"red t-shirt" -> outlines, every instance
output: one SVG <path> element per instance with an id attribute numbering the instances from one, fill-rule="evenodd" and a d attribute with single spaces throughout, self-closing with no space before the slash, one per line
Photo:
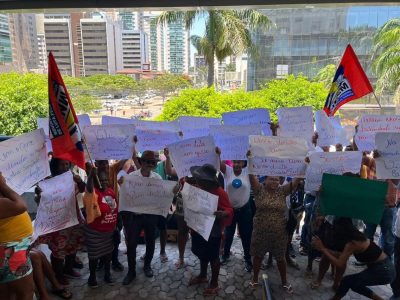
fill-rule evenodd
<path id="1" fill-rule="evenodd" d="M 222 231 L 224 227 L 231 225 L 233 218 L 234 212 L 232 207 L 228 196 L 224 189 L 220 187 L 216 189 L 208 192 L 218 196 L 218 205 L 217 209 L 220 211 L 224 211 L 228 213 L 227 217 L 221 220 L 220 224 L 221 228 Z"/>
<path id="2" fill-rule="evenodd" d="M 114 191 L 110 188 L 108 188 L 104 191 L 101 191 L 95 188 L 95 191 L 98 197 L 98 204 L 101 212 L 101 216 L 97 217 L 92 223 L 88 224 L 88 226 L 95 230 L 102 232 L 109 232 L 114 230 L 116 226 L 118 213 L 118 205 Z"/>

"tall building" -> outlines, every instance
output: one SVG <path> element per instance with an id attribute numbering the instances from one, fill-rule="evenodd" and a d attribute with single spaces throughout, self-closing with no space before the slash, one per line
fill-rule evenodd
<path id="1" fill-rule="evenodd" d="M 66 75 L 75 76 L 75 71 L 74 64 L 75 64 L 72 47 L 73 45 L 71 30 L 71 23 L 69 18 L 54 18 L 48 19 L 45 15 L 44 23 L 45 41 L 47 53 L 51 51 L 54 55 L 61 73 Z"/>
<path id="2" fill-rule="evenodd" d="M 254 32 L 254 40 L 260 57 L 256 60 L 249 58 L 247 89 L 252 90 L 257 89 L 259 84 L 271 79 L 284 77 L 288 74 L 297 74 L 301 73 L 310 78 L 314 77 L 320 69 L 329 64 L 336 64 L 340 59 L 347 44 L 351 43 L 369 77 L 373 79 L 370 60 L 372 44 L 372 37 L 376 30 L 387 21 L 393 18 L 400 17 L 400 6 L 374 6 L 339 7 L 313 6 L 309 8 L 295 8 L 267 9 L 261 10 L 277 27 L 266 32 Z"/>
<path id="3" fill-rule="evenodd" d="M 119 24 L 108 19 L 107 17 L 101 18 L 95 17 L 97 18 L 85 19 L 80 19 L 81 36 L 82 58 L 82 75 L 87 76 L 95 74 L 115 74 L 117 70 L 122 70 L 122 32 Z"/>
<path id="4" fill-rule="evenodd" d="M 37 34 L 38 52 L 38 68 L 40 73 L 47 73 L 47 54 L 46 45 L 45 34 L 43 33 L 39 33 Z"/>
<path id="5" fill-rule="evenodd" d="M 128 30 L 122 30 L 122 51 L 123 65 L 123 69 L 142 69 L 142 65 L 148 62 L 147 36 L 142 31 Z"/>
<path id="6" fill-rule="evenodd" d="M 9 27 L 8 16 L 7 14 L 0 14 L 0 65 L 3 65 L 12 63 L 12 51 L 11 44 Z"/>
<path id="7" fill-rule="evenodd" d="M 118 13 L 120 21 L 121 21 L 123 30 L 143 30 L 143 12 L 123 11 Z"/>

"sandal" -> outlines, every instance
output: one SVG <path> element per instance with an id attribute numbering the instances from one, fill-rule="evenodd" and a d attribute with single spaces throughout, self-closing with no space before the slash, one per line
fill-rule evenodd
<path id="1" fill-rule="evenodd" d="M 208 283 L 208 279 L 206 278 L 194 277 L 192 278 L 191 278 L 189 282 L 189 286 L 201 284 L 206 283 Z"/>
<path id="2" fill-rule="evenodd" d="M 293 289 L 291 285 L 292 284 L 289 284 L 281 286 L 284 288 L 287 293 L 291 294 L 293 293 Z"/>
<path id="3" fill-rule="evenodd" d="M 53 290 L 52 293 L 57 296 L 63 299 L 66 299 L 67 300 L 72 298 L 72 294 L 67 288 L 63 288 L 58 290 Z"/>
<path id="4" fill-rule="evenodd" d="M 310 288 L 314 290 L 318 289 L 321 285 L 322 284 L 316 281 L 314 281 L 310 283 Z"/>
<path id="5" fill-rule="evenodd" d="M 165 254 L 160 254 L 160 259 L 161 263 L 166 263 L 168 260 L 168 256 L 164 253 Z"/>
<path id="6" fill-rule="evenodd" d="M 218 285 L 217 287 L 213 288 L 205 288 L 203 292 L 203 296 L 210 296 L 217 295 L 220 289 Z"/>
<path id="7" fill-rule="evenodd" d="M 253 289 L 258 287 L 259 285 L 260 287 L 260 283 L 258 282 L 253 282 L 252 279 L 249 283 L 249 287 Z"/>
<path id="8" fill-rule="evenodd" d="M 175 264 L 176 269 L 180 269 L 186 267 L 186 265 L 184 261 L 179 259 Z"/>

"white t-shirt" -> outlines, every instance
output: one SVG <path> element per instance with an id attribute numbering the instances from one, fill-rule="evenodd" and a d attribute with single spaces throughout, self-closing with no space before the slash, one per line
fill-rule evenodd
<path id="1" fill-rule="evenodd" d="M 233 168 L 227 165 L 225 173 L 225 189 L 229 197 L 230 202 L 233 208 L 240 208 L 244 206 L 248 202 L 250 195 L 250 183 L 248 171 L 248 168 L 243 168 L 241 173 L 238 177 L 234 173 Z M 234 179 L 241 179 L 242 185 L 238 188 L 233 187 L 232 183 Z"/>
<path id="2" fill-rule="evenodd" d="M 139 170 L 134 171 L 127 175 L 130 176 L 137 176 L 144 177 L 141 172 L 141 169 L 137 169 Z M 159 179 L 162 180 L 162 177 L 158 174 L 155 172 L 151 171 L 150 174 L 151 175 L 147 178 Z"/>

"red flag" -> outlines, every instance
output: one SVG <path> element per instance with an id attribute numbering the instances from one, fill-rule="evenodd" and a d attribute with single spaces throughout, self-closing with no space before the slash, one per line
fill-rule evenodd
<path id="1" fill-rule="evenodd" d="M 79 123 L 75 113 L 67 90 L 52 53 L 50 51 L 48 58 L 48 82 L 49 104 L 49 134 L 52 145 L 54 157 L 67 160 L 83 169 L 85 168 L 85 162 L 83 146 L 81 139 L 81 134 L 77 124 Z"/>
<path id="2" fill-rule="evenodd" d="M 345 51 L 339 66 L 334 77 L 327 99 L 325 103 L 324 110 L 328 116 L 333 116 L 338 109 L 347 102 L 360 98 L 374 91 L 351 45 L 349 43 Z"/>

